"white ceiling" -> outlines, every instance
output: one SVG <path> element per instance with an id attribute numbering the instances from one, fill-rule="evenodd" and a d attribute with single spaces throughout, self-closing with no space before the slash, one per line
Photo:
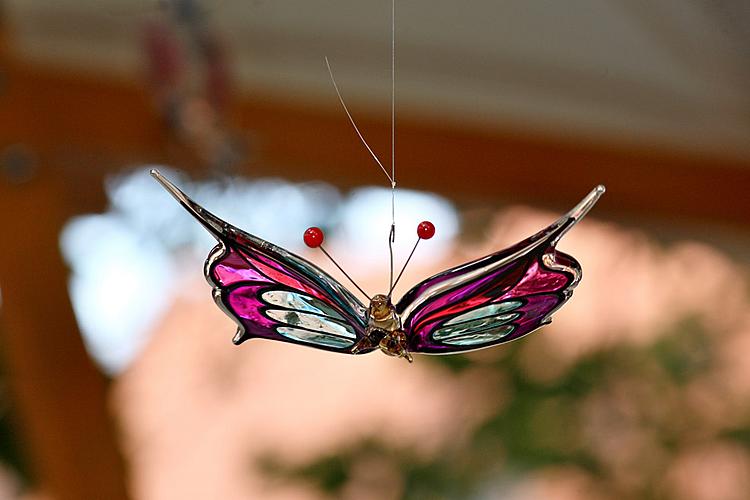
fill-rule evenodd
<path id="1" fill-rule="evenodd" d="M 572 138 L 596 138 L 614 142 L 659 145 L 748 157 L 750 146 L 750 2 L 698 0 L 451 0 L 397 0 L 397 89 L 399 113 L 495 128 L 539 131 Z M 330 57 L 338 83 L 356 117 L 357 112 L 389 113 L 390 3 L 386 0 L 219 0 L 205 3 L 210 21 L 229 46 L 242 92 L 266 95 L 338 108 L 323 58 Z M 5 0 L 4 4 L 19 56 L 41 62 L 137 78 L 143 65 L 139 38 L 144 20 L 160 14 L 155 0 Z"/>

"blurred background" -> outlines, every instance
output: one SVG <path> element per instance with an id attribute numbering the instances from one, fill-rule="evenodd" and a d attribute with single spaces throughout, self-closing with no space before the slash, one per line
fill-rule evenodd
<path id="1" fill-rule="evenodd" d="M 201 268 L 213 241 L 146 173 L 155 166 L 215 214 L 339 273 L 302 245 L 302 231 L 313 224 L 325 228 L 331 252 L 370 294 L 385 290 L 391 198 L 385 177 L 356 137 L 337 98 L 323 59 L 327 55 L 350 110 L 374 151 L 390 166 L 391 6 L 387 0 L 213 0 L 0 0 L 0 498 L 17 499 L 621 499 L 743 499 L 750 490 L 750 161 L 750 4 L 741 0 L 396 1 L 397 263 L 409 254 L 418 220 L 433 220 L 438 236 L 421 245 L 395 296 L 430 274 L 498 250 L 549 224 L 600 182 L 609 188 L 599 205 L 559 246 L 582 262 L 585 276 L 571 301 L 543 331 L 504 347 L 453 357 L 417 356 L 413 365 L 380 355 L 344 356 L 260 340 L 233 347 L 234 323 L 213 305 Z"/>

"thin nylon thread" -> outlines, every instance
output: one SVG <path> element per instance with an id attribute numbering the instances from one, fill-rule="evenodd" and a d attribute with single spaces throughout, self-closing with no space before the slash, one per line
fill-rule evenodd
<path id="1" fill-rule="evenodd" d="M 395 144 L 396 140 L 395 135 L 396 109 L 395 111 L 396 92 L 395 88 L 396 74 L 396 49 L 395 32 L 396 28 L 395 15 L 395 0 L 392 0 L 391 25 L 391 84 L 391 150 L 391 172 L 392 210 L 392 225 L 395 229 L 395 200 L 396 178 L 395 169 L 396 171 L 396 163 Z"/>
<path id="2" fill-rule="evenodd" d="M 396 112 L 395 108 L 396 100 L 396 25 L 395 19 L 396 11 L 396 0 L 391 0 L 391 11 L 391 173 L 389 174 L 381 161 L 367 142 L 357 126 L 343 98 L 335 79 L 328 57 L 326 55 L 325 60 L 328 72 L 338 98 L 351 124 L 360 140 L 390 182 L 391 190 L 391 211 L 392 221 L 388 239 L 390 259 L 390 269 L 389 290 L 392 291 L 394 284 L 393 278 L 394 274 L 394 264 L 393 245 L 396 231 L 395 216 L 396 166 L 396 155 L 395 150 L 396 140 L 395 136 L 396 124 Z M 399 276 L 403 273 L 403 269 Z"/>
<path id="3" fill-rule="evenodd" d="M 341 104 L 350 122 L 358 136 L 370 154 L 386 176 L 393 186 L 394 180 L 385 168 L 380 160 L 369 145 L 358 128 L 344 101 L 334 77 L 327 55 L 325 58 L 326 65 L 333 85 L 336 93 Z"/>

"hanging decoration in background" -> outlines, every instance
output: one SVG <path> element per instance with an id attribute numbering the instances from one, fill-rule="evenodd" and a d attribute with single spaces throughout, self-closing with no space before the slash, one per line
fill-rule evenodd
<path id="1" fill-rule="evenodd" d="M 148 21 L 144 29 L 144 47 L 147 59 L 149 80 L 165 122 L 178 141 L 194 149 L 199 158 L 218 173 L 228 174 L 243 157 L 244 148 L 238 134 L 231 131 L 226 122 L 226 110 L 229 102 L 231 91 L 229 66 L 225 50 L 219 38 L 210 28 L 205 10 L 197 0 L 170 0 L 161 2 L 161 16 Z"/>

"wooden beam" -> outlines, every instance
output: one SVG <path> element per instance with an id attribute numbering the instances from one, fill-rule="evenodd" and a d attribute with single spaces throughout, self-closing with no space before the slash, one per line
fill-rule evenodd
<path id="1" fill-rule="evenodd" d="M 750 198 L 745 194 L 750 184 L 750 161 L 644 147 L 624 147 L 584 141 L 578 142 L 506 131 L 493 131 L 416 119 L 403 119 L 398 126 L 399 179 L 401 186 L 433 190 L 460 200 L 471 199 L 567 204 L 597 183 L 606 183 L 610 191 L 599 210 L 620 214 L 649 215 L 687 220 L 718 221 L 749 226 Z M 168 162 L 195 172 L 202 166 L 177 146 L 165 130 L 147 91 L 135 83 L 97 76 L 67 73 L 17 64 L 8 79 L 8 91 L 0 99 L 0 144 L 16 142 L 30 145 L 42 159 L 66 166 L 61 174 L 85 178 L 96 184 L 104 174 L 135 163 Z M 280 175 L 294 179 L 323 179 L 342 186 L 382 183 L 383 178 L 360 144 L 334 100 L 325 108 L 256 97 L 234 103 L 232 121 L 251 136 L 252 158 L 241 170 L 248 175 Z M 361 115 L 358 122 L 375 149 L 388 156 L 389 121 L 383 117 Z M 71 201 L 87 211 L 104 201 L 91 199 L 93 186 L 85 180 L 72 186 Z"/>
<path id="2" fill-rule="evenodd" d="M 0 226 L 3 230 L 0 248 L 0 283 L 3 303 L 0 318 L 0 332 L 10 385 L 15 401 L 15 412 L 34 474 L 44 492 L 59 500 L 78 500 L 87 498 L 126 499 L 124 467 L 117 448 L 113 421 L 108 410 L 106 381 L 86 354 L 68 298 L 67 269 L 59 253 L 59 231 L 67 219 L 66 181 L 52 176 L 38 177 L 30 182 L 15 186 L 0 178 Z"/>
<path id="3" fill-rule="evenodd" d="M 608 192 L 596 210 L 602 213 L 720 222 L 750 226 L 750 158 L 742 160 L 650 148 L 625 148 L 582 141 L 578 143 L 547 137 L 485 131 L 451 124 L 404 120 L 398 126 L 397 160 L 400 186 L 437 191 L 459 200 L 473 199 L 481 201 L 518 201 L 565 206 L 599 183 L 607 184 Z M 333 105 L 331 112 L 266 102 L 245 102 L 241 109 L 240 124 L 257 131 L 261 154 L 250 171 L 260 175 L 279 175 L 307 179 L 324 177 L 341 186 L 383 182 L 383 175 L 370 159 L 343 116 Z M 388 121 L 365 117 L 359 122 L 374 150 L 389 151 L 390 130 Z"/>

